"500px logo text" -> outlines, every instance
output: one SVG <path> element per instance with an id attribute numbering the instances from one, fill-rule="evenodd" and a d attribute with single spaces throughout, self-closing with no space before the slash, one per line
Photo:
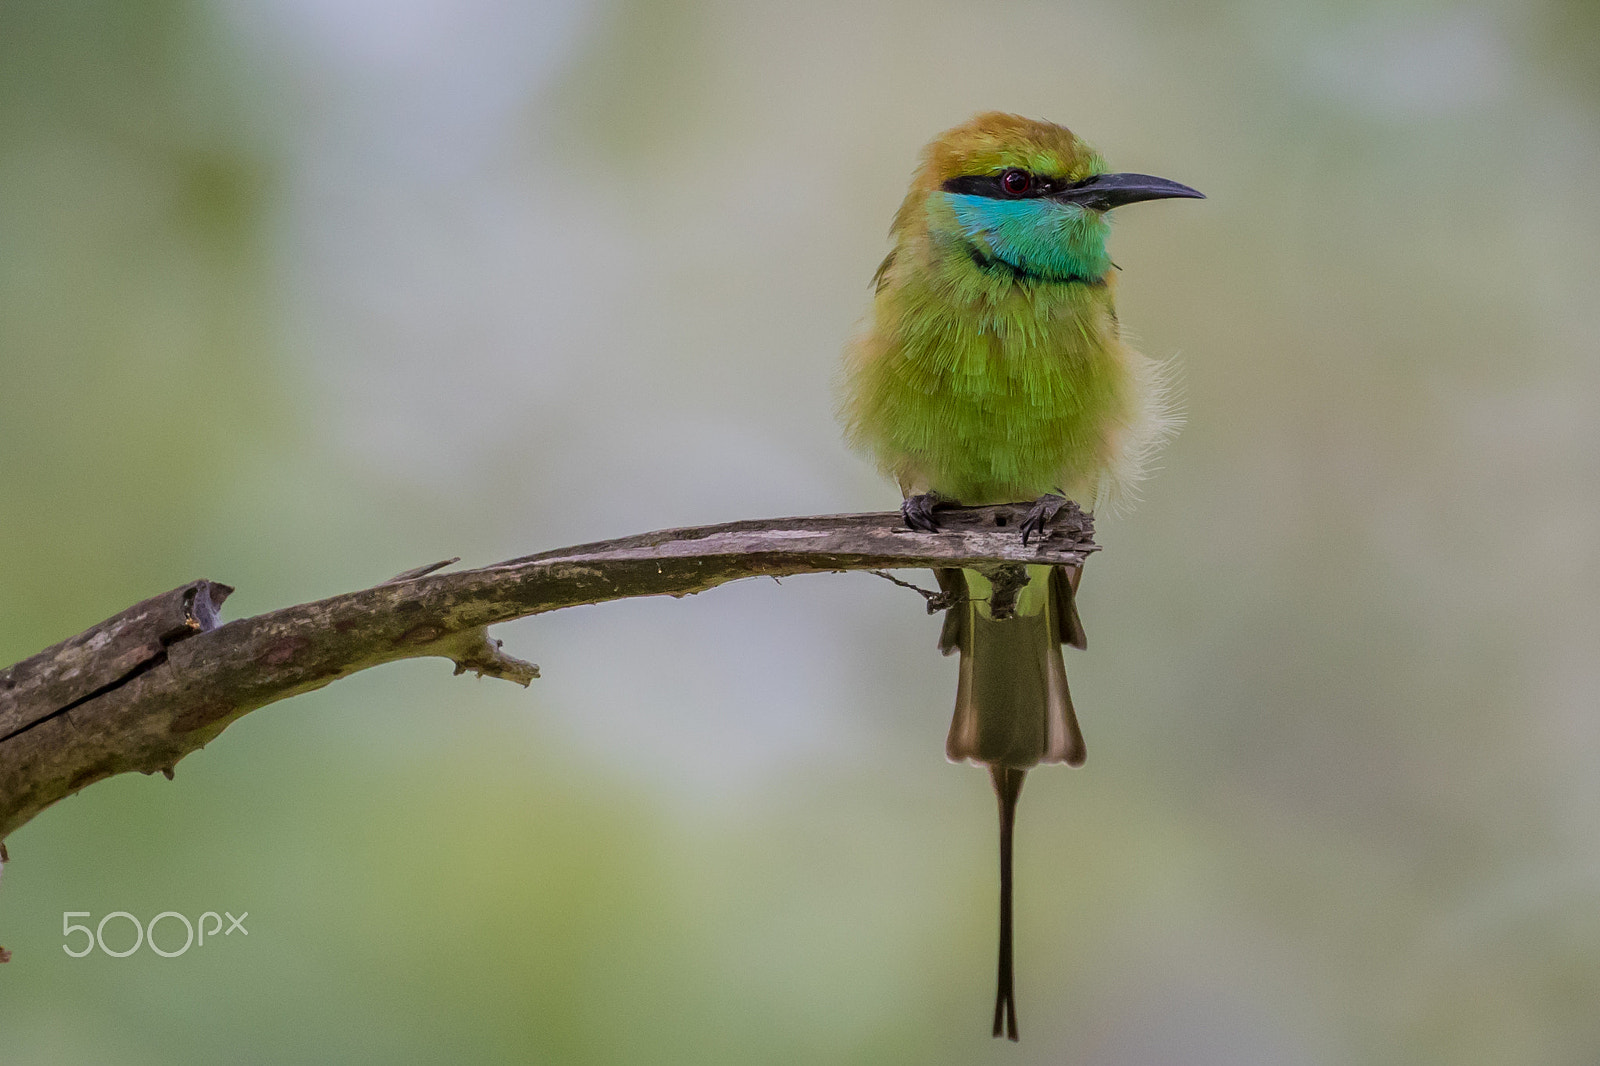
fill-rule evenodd
<path id="1" fill-rule="evenodd" d="M 214 938 L 220 931 L 225 937 L 237 931 L 248 937 L 248 930 L 242 925 L 249 912 L 242 912 L 237 918 L 228 912 L 205 911 L 194 924 L 180 912 L 168 911 L 155 915 L 145 926 L 130 912 L 114 911 L 104 915 L 93 929 L 86 925 L 73 923 L 73 918 L 92 918 L 91 912 L 63 912 L 63 936 L 67 939 L 80 932 L 84 938 L 81 949 L 75 950 L 72 944 L 63 942 L 62 949 L 69 956 L 79 959 L 88 955 L 97 947 L 106 955 L 116 958 L 128 957 L 145 944 L 156 954 L 166 958 L 181 956 L 197 943 L 196 933 L 198 928 L 198 946 L 205 946 L 207 936 Z M 105 935 L 107 925 L 114 919 L 123 919 L 133 927 L 133 944 L 123 950 L 107 946 Z M 176 939 L 175 923 L 182 926 L 184 938 L 181 945 L 172 950 L 166 949 L 156 943 L 156 929 L 164 920 L 171 932 L 163 931 L 163 938 L 170 942 Z M 230 924 L 223 930 L 223 914 Z M 208 918 L 213 924 L 207 929 Z"/>

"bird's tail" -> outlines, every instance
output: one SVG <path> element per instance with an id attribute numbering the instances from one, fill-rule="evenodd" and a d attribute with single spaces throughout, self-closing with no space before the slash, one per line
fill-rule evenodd
<path id="1" fill-rule="evenodd" d="M 1028 583 L 1016 592 L 1015 606 L 995 610 L 1001 599 L 990 579 L 973 570 L 947 569 L 936 572 L 943 591 L 955 602 L 948 610 L 939 645 L 946 655 L 959 649 L 961 660 L 956 706 L 947 743 L 948 758 L 988 766 L 1000 806 L 1000 939 L 993 1035 L 1018 1039 L 1013 977 L 1012 848 L 1015 808 L 1027 769 L 1044 761 L 1081 765 L 1087 753 L 1068 690 L 1060 645 L 1087 646 L 1074 601 L 1078 571 L 1046 566 L 1028 566 Z"/>
<path id="2" fill-rule="evenodd" d="M 1083 763 L 1086 752 L 1070 696 L 1061 650 L 1063 642 L 1080 648 L 1086 644 L 1074 602 L 1076 571 L 1048 566 L 1028 566 L 1028 583 L 1017 593 L 1015 607 L 999 619 L 991 609 L 994 585 L 977 571 L 950 569 L 937 572 L 942 589 L 956 601 L 947 613 L 940 645 L 945 654 L 959 650 L 961 659 L 956 704 L 946 747 L 949 760 L 1025 770 L 1042 762 Z"/>

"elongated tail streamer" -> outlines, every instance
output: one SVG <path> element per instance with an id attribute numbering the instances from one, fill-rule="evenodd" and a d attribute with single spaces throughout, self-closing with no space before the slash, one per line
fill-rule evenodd
<path id="1" fill-rule="evenodd" d="M 1027 770 L 993 765 L 990 770 L 999 805 L 1000 825 L 1000 921 L 997 989 L 992 1036 L 999 1037 L 1003 1034 L 1013 1041 L 1018 1040 L 1013 968 L 1013 835 L 1016 805 Z"/>

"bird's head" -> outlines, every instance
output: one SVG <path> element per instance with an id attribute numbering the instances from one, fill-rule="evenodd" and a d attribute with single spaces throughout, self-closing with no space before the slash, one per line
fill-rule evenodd
<path id="1" fill-rule="evenodd" d="M 1138 201 L 1174 197 L 1204 198 L 1195 189 L 1164 179 L 1138 174 L 1109 173 L 1101 156 L 1064 126 L 991 111 L 942 134 L 926 148 L 921 166 L 894 223 L 899 236 L 925 229 L 936 248 L 966 255 L 981 269 L 1039 282 L 1097 282 L 1112 268 L 1106 245 L 1108 229 L 1105 213 L 1113 208 Z"/>

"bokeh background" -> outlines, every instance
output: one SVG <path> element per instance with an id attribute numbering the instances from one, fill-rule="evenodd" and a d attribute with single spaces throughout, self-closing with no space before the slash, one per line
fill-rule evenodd
<path id="1" fill-rule="evenodd" d="M 972 3 L 569 0 L 3 0 L 0 4 L 0 663 L 24 657 L 146 596 L 201 576 L 237 585 L 228 618 L 358 588 L 451 554 L 472 564 L 647 529 L 765 516 L 890 508 L 896 493 L 838 441 L 832 393 L 837 353 L 864 313 L 887 226 L 922 143 L 976 111 L 999 107 L 1068 123 L 1123 168 L 1195 184 L 1210 200 L 1133 206 L 1116 216 L 1122 316 L 1148 352 L 1182 365 L 1189 421 L 1134 513 L 1104 520 L 1082 594 L 1092 649 L 1068 661 L 1092 753 L 1087 767 L 1031 775 L 1018 829 L 1021 1048 L 991 1042 L 995 810 L 985 775 L 941 757 L 955 677 L 915 596 L 861 574 L 745 583 L 686 600 L 616 602 L 505 626 L 497 634 L 545 670 L 531 689 L 454 677 L 442 660 L 394 664 L 248 716 L 166 780 L 126 775 L 92 787 L 15 833 L 0 895 L 0 1062 L 117 1064 L 336 1062 L 1330 1064 L 1595 1063 L 1600 1046 L 1600 9 L 1586 0 Z M 63 955 L 61 913 L 248 911 L 247 930 L 175 959 Z"/>

